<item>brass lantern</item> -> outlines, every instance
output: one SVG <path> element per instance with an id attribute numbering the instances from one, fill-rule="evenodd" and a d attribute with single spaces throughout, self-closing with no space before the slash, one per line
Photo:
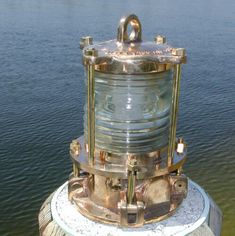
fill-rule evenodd
<path id="1" fill-rule="evenodd" d="M 130 15 L 121 19 L 118 28 L 117 39 L 95 44 L 90 36 L 81 39 L 80 46 L 83 50 L 83 60 L 86 76 L 86 85 L 87 89 L 84 120 L 84 136 L 72 141 L 70 148 L 70 152 L 73 163 L 73 171 L 69 180 L 69 198 L 77 207 L 80 213 L 91 219 L 105 223 L 116 224 L 127 227 L 135 227 L 152 222 L 158 221 L 172 214 L 187 195 L 187 179 L 182 173 L 182 166 L 186 159 L 186 147 L 182 138 L 176 140 L 176 129 L 181 71 L 181 64 L 186 62 L 185 50 L 181 48 L 173 48 L 166 43 L 165 37 L 157 36 L 154 42 L 148 42 L 142 41 L 142 33 L 141 24 L 136 15 Z"/>

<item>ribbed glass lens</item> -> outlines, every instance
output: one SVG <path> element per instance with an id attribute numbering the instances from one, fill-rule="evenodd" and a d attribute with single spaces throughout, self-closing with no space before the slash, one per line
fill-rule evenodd
<path id="1" fill-rule="evenodd" d="M 167 145 L 168 143 L 170 111 L 172 92 L 172 85 L 171 70 L 166 72 L 144 75 L 119 75 L 99 73 L 95 72 L 95 114 L 96 118 L 95 131 L 95 140 L 96 148 L 115 154 L 119 154 L 136 153 L 141 154 L 155 151 Z M 85 128 L 85 138 L 87 141 L 87 105 L 85 105 L 85 114 L 84 118 Z"/>

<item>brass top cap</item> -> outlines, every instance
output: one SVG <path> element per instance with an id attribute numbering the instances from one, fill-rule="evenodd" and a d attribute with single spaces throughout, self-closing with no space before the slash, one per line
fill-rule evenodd
<path id="1" fill-rule="evenodd" d="M 177 49 L 167 44 L 164 36 L 157 36 L 157 41 L 155 38 L 155 42 L 150 42 L 142 41 L 142 29 L 141 24 L 137 16 L 133 14 L 129 15 L 129 16 L 121 18 L 118 28 L 117 39 L 91 45 L 85 46 L 83 52 L 84 63 L 89 62 L 89 57 L 84 52 L 92 48 L 96 50 L 97 54 L 95 58 L 92 58 L 92 62 L 95 63 L 95 70 L 106 73 L 122 74 L 136 74 L 160 72 L 169 69 L 172 65 L 184 63 L 186 62 L 186 57 L 185 53 L 175 53 Z"/>

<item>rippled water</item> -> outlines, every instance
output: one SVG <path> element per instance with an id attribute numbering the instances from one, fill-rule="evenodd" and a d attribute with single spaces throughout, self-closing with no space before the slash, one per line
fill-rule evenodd
<path id="1" fill-rule="evenodd" d="M 199 0 L 195 1 L 179 0 L 117 1 L 93 0 L 1 0 L 0 6 L 0 154 L 0 235 L 38 235 L 37 217 L 39 209 L 46 197 L 66 180 L 71 168 L 68 152 L 70 140 L 82 134 L 82 121 L 84 97 L 83 72 L 80 60 L 79 39 L 85 35 L 93 35 L 96 40 L 106 40 L 116 37 L 116 26 L 121 16 L 132 12 L 137 14 L 142 22 L 145 39 L 151 40 L 155 34 L 164 34 L 174 46 L 185 47 L 189 56 L 188 64 L 183 67 L 181 102 L 178 133 L 184 136 L 189 145 L 189 158 L 185 168 L 186 174 L 201 185 L 211 194 L 223 211 L 224 215 L 223 236 L 235 235 L 235 189 L 234 185 L 235 171 L 235 94 L 234 66 L 235 48 L 235 5 L 233 0 Z"/>

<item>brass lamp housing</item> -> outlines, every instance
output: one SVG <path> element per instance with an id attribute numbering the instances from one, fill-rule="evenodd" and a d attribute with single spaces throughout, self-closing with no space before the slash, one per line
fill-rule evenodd
<path id="1" fill-rule="evenodd" d="M 80 213 L 91 219 L 105 223 L 116 224 L 127 227 L 136 227 L 149 223 L 161 220 L 172 214 L 186 196 L 187 192 L 187 178 L 182 173 L 182 167 L 186 160 L 186 145 L 182 138 L 176 141 L 176 130 L 181 70 L 181 64 L 186 62 L 185 50 L 181 48 L 173 48 L 166 43 L 165 37 L 157 36 L 154 43 L 142 42 L 142 35 L 141 24 L 136 15 L 130 15 L 120 20 L 117 39 L 103 43 L 93 45 L 92 37 L 83 37 L 79 45 L 83 51 L 83 60 L 87 75 L 87 141 L 83 136 L 73 141 L 70 146 L 70 154 L 73 164 L 73 172 L 70 177 L 68 193 L 70 201 L 76 204 Z M 173 69 L 173 77 L 171 114 L 168 146 L 146 153 L 129 153 L 121 154 L 113 153 L 97 148 L 95 142 L 95 75 L 100 73 L 113 75 L 117 74 L 134 75 L 156 74 Z M 128 24 L 133 28 L 128 36 Z"/>

